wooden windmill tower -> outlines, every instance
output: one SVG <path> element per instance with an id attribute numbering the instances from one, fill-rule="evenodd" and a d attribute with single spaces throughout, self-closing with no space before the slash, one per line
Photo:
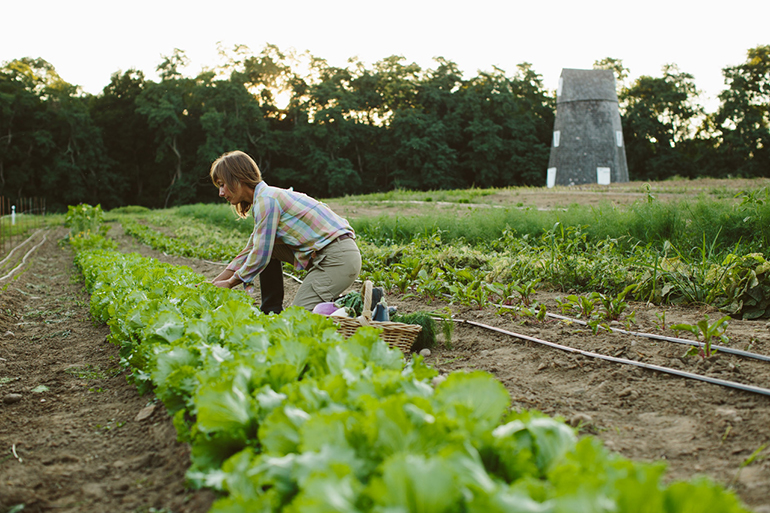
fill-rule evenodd
<path id="1" fill-rule="evenodd" d="M 629 181 L 627 164 L 613 70 L 594 70 L 562 69 L 557 92 L 557 106 L 552 145 L 547 174 L 547 186 L 562 185 L 576 185 L 594 183 L 606 185 L 610 183 Z"/>

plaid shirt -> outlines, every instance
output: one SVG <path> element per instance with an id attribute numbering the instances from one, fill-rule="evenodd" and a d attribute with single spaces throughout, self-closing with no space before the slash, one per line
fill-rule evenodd
<path id="1" fill-rule="evenodd" d="M 344 234 L 355 234 L 347 220 L 337 215 L 326 205 L 304 194 L 271 186 L 262 181 L 256 185 L 252 208 L 255 221 L 255 226 L 246 246 L 232 261 L 226 268 L 233 271 L 248 286 L 262 271 L 269 264 L 276 239 L 283 242 L 293 251 L 295 259 L 295 268 L 299 270 L 307 268 L 313 252 L 319 251 L 338 237 Z"/>

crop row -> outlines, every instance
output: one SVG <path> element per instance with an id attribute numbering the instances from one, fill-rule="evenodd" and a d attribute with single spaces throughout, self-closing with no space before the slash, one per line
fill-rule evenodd
<path id="1" fill-rule="evenodd" d="M 215 288 L 189 269 L 104 249 L 87 249 L 81 238 L 75 259 L 91 295 L 91 315 L 110 326 L 110 340 L 120 346 L 121 359 L 142 391 L 153 391 L 169 410 L 181 439 L 192 445 L 192 466 L 187 475 L 195 485 L 210 487 L 222 493 L 212 512 L 268 511 L 419 512 L 703 511 L 724 512 L 745 511 L 733 495 L 705 479 L 662 485 L 665 465 L 633 462 L 610 452 L 591 436 L 578 440 L 572 427 L 533 411 L 510 412 L 510 398 L 501 383 L 485 372 L 457 372 L 440 377 L 418 357 L 406 361 L 399 350 L 389 349 L 373 328 L 364 328 L 344 339 L 328 319 L 294 307 L 278 315 L 262 315 L 243 292 Z"/>
<path id="2" fill-rule="evenodd" d="M 122 225 L 125 232 L 140 241 L 158 250 L 181 256 L 213 260 L 224 260 L 235 256 L 243 244 L 242 237 L 237 232 L 233 235 L 213 226 L 201 226 L 201 224 L 190 221 L 175 228 L 173 236 L 166 235 L 132 218 L 125 216 L 122 219 Z M 154 222 L 159 225 L 165 224 L 161 217 L 154 217 Z"/>
<path id="3" fill-rule="evenodd" d="M 614 298 L 622 294 L 630 299 L 656 303 L 713 304 L 729 314 L 749 319 L 770 317 L 770 264 L 761 253 L 715 252 L 706 242 L 694 252 L 682 252 L 670 244 L 664 244 L 661 252 L 649 245 L 623 249 L 614 238 L 590 241 L 586 231 L 557 224 L 537 238 L 521 237 L 507 231 L 499 238 L 474 245 L 458 242 L 447 246 L 440 232 L 424 234 L 405 244 L 374 244 L 360 236 L 358 241 L 363 255 L 362 276 L 390 290 L 413 294 L 429 300 L 439 299 L 465 305 L 482 307 L 492 304 L 520 304 L 523 298 L 520 291 L 536 286 L 542 289 L 566 292 L 597 292 Z M 236 255 L 242 242 L 235 231 L 224 237 L 204 222 L 198 221 L 194 229 L 188 226 L 193 221 L 183 220 L 193 235 L 187 235 L 179 228 L 175 237 L 170 237 L 126 217 L 120 217 L 127 231 L 155 248 L 171 253 L 199 258 L 228 257 Z M 201 233 L 207 233 L 206 246 L 201 243 Z M 164 222 L 173 224 L 174 215 L 168 215 Z"/>

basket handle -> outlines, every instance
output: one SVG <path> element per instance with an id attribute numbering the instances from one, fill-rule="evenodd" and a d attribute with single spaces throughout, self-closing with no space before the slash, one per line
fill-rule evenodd
<path id="1" fill-rule="evenodd" d="M 362 320 L 362 324 L 367 324 L 371 321 L 372 317 L 371 303 L 372 299 L 373 283 L 369 280 L 365 280 L 362 287 L 361 294 L 363 299 Z"/>

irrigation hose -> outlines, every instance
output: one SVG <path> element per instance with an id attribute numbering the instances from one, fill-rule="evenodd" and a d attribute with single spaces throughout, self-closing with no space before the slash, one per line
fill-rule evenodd
<path id="1" fill-rule="evenodd" d="M 201 261 L 212 265 L 223 266 L 227 266 L 228 264 L 228 262 L 216 262 L 204 259 L 201 259 Z"/>
<path id="2" fill-rule="evenodd" d="M 616 363 L 626 364 L 657 371 L 690 379 L 699 380 L 709 383 L 768 396 L 770 396 L 770 389 L 763 388 L 710 377 L 652 364 L 645 363 L 623 358 L 614 357 L 597 353 L 581 350 L 532 337 L 476 322 L 460 319 L 451 319 L 455 322 L 462 324 L 466 324 L 486 329 L 517 338 L 533 342 L 568 352 L 574 353 L 593 358 L 600 359 Z"/>
<path id="3" fill-rule="evenodd" d="M 47 233 L 41 241 L 35 246 L 28 251 L 24 256 L 20 264 L 15 267 L 11 272 L 4 276 L 0 277 L 0 281 L 4 280 L 10 277 L 20 268 L 25 264 L 28 256 L 32 253 L 47 240 Z"/>
<path id="4" fill-rule="evenodd" d="M 664 341 L 688 345 L 698 347 L 704 347 L 705 343 L 682 338 L 659 335 L 649 333 L 628 331 L 620 328 L 605 327 L 605 328 L 618 333 Z M 728 353 L 764 361 L 770 361 L 770 356 L 750 352 L 719 345 L 711 344 L 712 349 L 716 349 L 720 352 Z M 589 326 L 586 321 L 581 320 L 547 312 L 546 316 L 553 318 L 567 321 L 585 326 Z M 498 304 L 493 306 L 501 308 L 514 309 L 513 307 Z"/>
<path id="5" fill-rule="evenodd" d="M 641 332 L 635 332 L 617 328 L 609 327 L 610 330 L 618 333 L 671 342 L 699 347 L 703 347 L 705 343 L 682 338 L 672 337 Z M 750 352 L 719 345 L 711 344 L 711 348 L 726 353 L 738 355 L 765 361 L 770 361 L 770 356 Z M 546 313 L 547 316 L 576 323 L 586 326 L 588 325 L 586 321 L 550 313 Z"/>
<path id="6" fill-rule="evenodd" d="M 16 250 L 27 244 L 39 231 L 34 233 L 29 237 L 29 238 L 12 249 L 6 257 L 1 261 L 0 262 L 0 266 L 4 264 L 13 254 Z"/>

